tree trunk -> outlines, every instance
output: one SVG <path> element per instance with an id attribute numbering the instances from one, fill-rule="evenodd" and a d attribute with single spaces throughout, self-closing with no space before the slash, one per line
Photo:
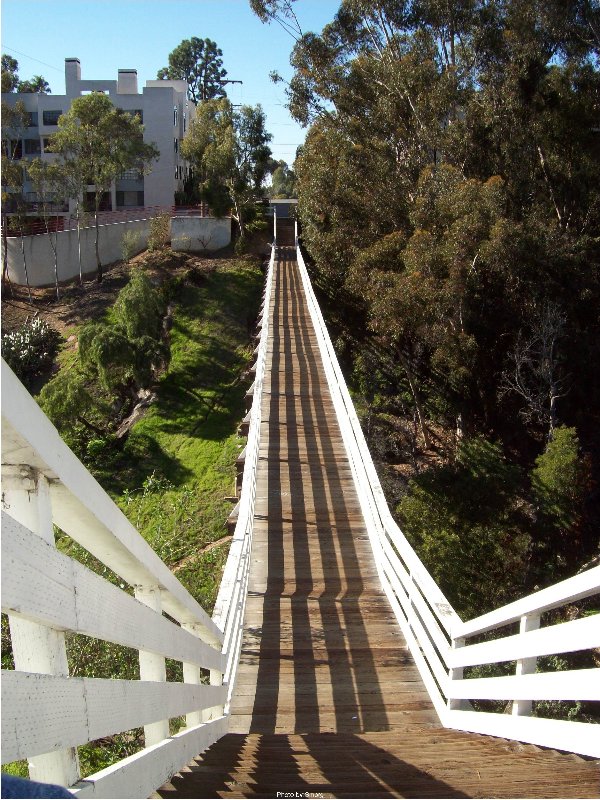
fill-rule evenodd
<path id="1" fill-rule="evenodd" d="M 7 227 L 7 216 L 3 215 L 2 230 L 3 254 L 2 283 L 6 282 L 10 287 L 12 297 L 12 287 L 8 271 L 8 260 Z"/>
<path id="2" fill-rule="evenodd" d="M 25 252 L 24 243 L 24 236 L 21 228 L 21 237 L 20 235 L 23 264 L 27 287 L 29 299 L 29 303 L 32 304 L 33 302 L 31 293 L 31 289 L 28 275 L 28 271 Z"/>
<path id="3" fill-rule="evenodd" d="M 79 275 L 80 281 L 80 285 L 83 285 L 82 268 L 81 245 L 81 237 L 80 230 L 81 232 L 80 221 L 80 206 L 79 199 L 77 199 L 76 207 L 77 227 L 78 251 Z"/>
<path id="4" fill-rule="evenodd" d="M 419 396 L 408 361 L 401 351 L 397 350 L 400 362 L 407 376 L 411 392 L 413 397 L 421 431 L 423 437 L 425 448 L 428 449 L 431 445 L 431 441 L 425 423 Z"/>
<path id="5" fill-rule="evenodd" d="M 99 253 L 99 221 L 98 217 L 99 211 L 99 201 L 97 198 L 95 206 L 95 250 L 97 266 L 97 282 L 101 283 L 103 279 L 102 266 Z"/>

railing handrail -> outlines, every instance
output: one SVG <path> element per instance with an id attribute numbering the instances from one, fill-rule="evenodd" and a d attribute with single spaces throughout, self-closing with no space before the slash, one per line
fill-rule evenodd
<path id="1" fill-rule="evenodd" d="M 600 646 L 600 616 L 565 622 L 538 630 L 542 613 L 600 592 L 600 566 L 464 623 L 444 596 L 391 515 L 330 338 L 311 284 L 301 251 L 297 244 L 297 260 L 327 379 L 348 456 L 380 579 L 441 721 L 447 727 L 507 737 L 593 756 L 600 756 L 600 728 L 592 724 L 530 717 L 533 700 L 600 700 L 600 669 L 536 673 L 537 656 L 577 651 Z M 517 675 L 494 678 L 463 680 L 463 666 L 500 662 L 516 659 Z M 510 694 L 513 701 L 513 715 L 468 710 L 469 700 L 482 699 L 503 700 Z M 463 639 L 519 621 L 521 633 L 480 644 L 466 644 Z"/>
<path id="2" fill-rule="evenodd" d="M 256 494 L 256 475 L 259 457 L 263 382 L 265 377 L 268 341 L 270 329 L 270 312 L 275 254 L 273 246 L 269 263 L 263 298 L 262 324 L 255 366 L 255 376 L 247 442 L 245 452 L 243 478 L 239 504 L 238 516 L 213 615 L 214 623 L 225 632 L 224 654 L 227 660 L 225 679 L 228 685 L 228 701 L 225 708 L 225 714 L 229 709 L 229 705 L 235 685 L 235 679 L 242 642 L 244 616 L 250 565 L 250 558 L 254 521 L 254 513 Z"/>
<path id="3" fill-rule="evenodd" d="M 133 222 L 144 222 L 163 214 L 168 214 L 171 218 L 178 217 L 193 217 L 211 218 L 210 208 L 205 204 L 198 206 L 134 206 L 111 210 L 103 210 L 98 212 L 98 221 L 99 227 L 114 224 Z M 69 211 L 68 207 L 61 213 L 52 209 L 47 209 L 51 214 L 48 225 L 50 233 L 62 233 L 77 229 L 77 217 L 65 212 Z M 19 216 L 22 222 L 23 236 L 47 235 L 46 224 L 42 221 L 27 225 L 27 219 L 39 218 L 40 212 L 36 215 L 33 210 L 20 217 L 17 213 L 9 212 L 4 216 L 9 220 Z M 95 211 L 80 211 L 80 229 L 94 228 L 95 224 Z M 21 233 L 7 232 L 7 238 L 20 238 Z"/>

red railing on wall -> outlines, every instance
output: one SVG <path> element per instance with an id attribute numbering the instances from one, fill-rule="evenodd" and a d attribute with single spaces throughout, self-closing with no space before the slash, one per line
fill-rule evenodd
<path id="1" fill-rule="evenodd" d="M 203 203 L 197 206 L 167 206 L 133 207 L 120 209 L 113 211 L 101 211 L 98 215 L 98 224 L 102 225 L 152 219 L 162 214 L 167 214 L 171 217 L 181 216 L 206 217 L 212 216 L 208 205 Z M 47 221 L 38 216 L 24 216 L 9 213 L 5 215 L 5 223 L 7 227 L 7 236 L 13 237 L 51 233 L 77 229 L 77 217 L 68 215 L 51 215 Z M 95 226 L 94 212 L 84 212 L 80 219 L 80 228 L 87 228 Z"/>

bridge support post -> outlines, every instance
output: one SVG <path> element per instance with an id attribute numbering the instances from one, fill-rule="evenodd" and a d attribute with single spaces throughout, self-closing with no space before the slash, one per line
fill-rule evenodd
<path id="1" fill-rule="evenodd" d="M 52 507 L 49 483 L 45 476 L 26 466 L 3 467 L 3 505 L 11 516 L 50 545 L 55 548 Z M 9 623 L 15 670 L 60 676 L 67 676 L 69 672 L 64 632 L 9 614 Z M 67 787 L 76 783 L 80 776 L 79 765 L 76 748 L 68 748 L 33 757 L 28 760 L 30 778 L 41 782 L 58 784 Z"/>
<path id="2" fill-rule="evenodd" d="M 166 663 L 164 657 L 152 652 L 139 650 L 140 680 L 147 681 L 166 682 Z M 161 615 L 162 612 L 161 592 L 159 586 L 135 586 L 135 598 Z M 167 719 L 144 725 L 145 747 L 151 746 L 169 737 L 169 720 Z"/>
<path id="3" fill-rule="evenodd" d="M 537 657 L 531 657 L 517 660 L 516 665 L 516 676 L 535 673 L 537 665 Z M 523 615 L 520 620 L 520 635 L 529 631 L 538 629 L 540 625 L 540 616 L 535 614 L 530 615 Z M 532 715 L 532 700 L 515 700 L 512 704 L 512 715 Z"/>

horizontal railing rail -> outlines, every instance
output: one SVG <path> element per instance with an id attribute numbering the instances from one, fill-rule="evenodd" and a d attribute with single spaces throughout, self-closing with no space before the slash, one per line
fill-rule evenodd
<path id="1" fill-rule="evenodd" d="M 564 621 L 542 618 L 543 614 L 600 593 L 600 567 L 596 567 L 475 619 L 463 622 L 448 602 L 391 515 L 309 277 L 301 250 L 297 245 L 298 264 L 325 371 L 370 540 L 379 577 L 442 724 L 447 727 L 505 737 L 595 757 L 600 756 L 600 725 L 532 716 L 534 701 L 600 701 L 600 669 L 590 668 L 559 671 L 538 671 L 539 657 L 591 650 L 600 646 L 600 614 Z M 515 674 L 495 677 L 464 678 L 464 668 L 484 666 L 489 671 L 506 671 L 507 661 Z M 475 711 L 470 701 L 496 701 L 502 712 Z M 505 628 L 519 624 L 519 633 Z M 486 641 L 467 642 L 483 635 Z"/>

